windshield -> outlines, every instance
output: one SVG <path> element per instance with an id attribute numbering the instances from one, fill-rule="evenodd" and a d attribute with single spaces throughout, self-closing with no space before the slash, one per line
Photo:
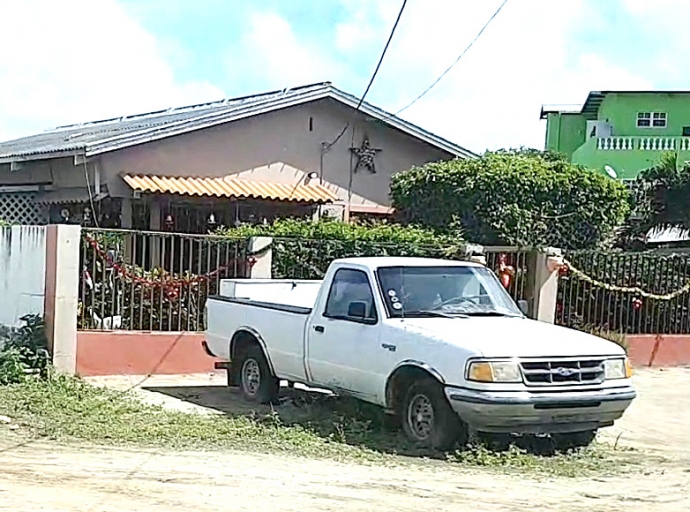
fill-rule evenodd
<path id="1" fill-rule="evenodd" d="M 485 267 L 461 266 L 440 266 L 436 267 L 383 267 L 378 269 L 377 274 L 388 313 L 393 317 L 416 316 L 523 316 L 518 307 L 493 273 Z"/>

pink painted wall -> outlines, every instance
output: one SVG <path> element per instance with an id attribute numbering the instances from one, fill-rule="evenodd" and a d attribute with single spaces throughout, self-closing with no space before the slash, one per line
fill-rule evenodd
<path id="1" fill-rule="evenodd" d="M 57 225 L 46 226 L 46 254 L 45 277 L 44 316 L 44 320 L 46 327 L 46 335 L 48 342 L 49 352 L 54 353 L 53 336 L 54 330 L 53 328 L 55 316 L 55 304 L 57 277 Z"/>
<path id="2" fill-rule="evenodd" d="M 215 359 L 207 355 L 202 347 L 203 333 L 168 332 L 108 331 L 79 331 L 77 337 L 76 374 L 83 376 L 170 374 L 208 373 L 214 371 Z"/>
<path id="3" fill-rule="evenodd" d="M 118 175 L 125 173 L 134 174 L 174 176 L 226 176 L 277 162 L 282 162 L 307 173 L 320 171 L 322 142 L 335 140 L 342 131 L 345 124 L 353 122 L 352 109 L 332 100 L 321 100 L 210 128 L 105 154 L 99 157 L 103 182 L 107 183 L 111 195 L 126 196 L 131 192 Z M 355 145 L 359 146 L 364 135 L 368 136 L 372 147 L 382 149 L 375 158 L 377 170 L 375 174 L 363 168 L 353 176 L 353 193 L 378 204 L 390 204 L 389 195 L 390 178 L 393 174 L 427 162 L 451 158 L 451 155 L 417 139 L 359 114 L 355 116 Z M 323 157 L 323 180 L 347 191 L 349 181 L 351 133 L 349 129 Z"/>
<path id="4" fill-rule="evenodd" d="M 659 367 L 682 366 L 690 366 L 690 335 L 628 335 L 627 338 L 629 348 L 628 353 L 631 361 L 634 366 L 639 367 L 654 366 Z"/>

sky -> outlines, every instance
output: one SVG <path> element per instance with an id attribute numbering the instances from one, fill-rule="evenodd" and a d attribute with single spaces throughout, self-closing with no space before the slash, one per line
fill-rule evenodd
<path id="1" fill-rule="evenodd" d="M 399 0 L 0 0 L 0 141 L 35 133 L 60 125 L 119 116 L 326 81 L 358 97 L 363 93 L 401 5 Z M 435 88 L 400 116 L 472 151 L 522 146 L 543 148 L 545 125 L 539 118 L 541 104 L 582 104 L 590 90 L 690 89 L 690 67 L 685 63 L 690 50 L 690 33 L 685 26 L 690 14 L 688 0 L 510 0 L 469 52 Z M 394 113 L 415 98 L 455 60 L 503 0 L 410 0 L 367 101 Z"/>

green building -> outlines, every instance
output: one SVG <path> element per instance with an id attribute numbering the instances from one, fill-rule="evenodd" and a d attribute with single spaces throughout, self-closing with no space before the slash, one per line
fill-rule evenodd
<path id="1" fill-rule="evenodd" d="M 566 154 L 573 163 L 581 164 L 617 179 L 628 180 L 636 178 L 640 171 L 655 165 L 666 151 L 676 153 L 679 161 L 690 160 L 690 91 L 652 91 L 644 92 L 622 91 L 590 92 L 582 107 L 542 107 L 541 118 L 547 120 L 546 139 L 546 148 Z"/>

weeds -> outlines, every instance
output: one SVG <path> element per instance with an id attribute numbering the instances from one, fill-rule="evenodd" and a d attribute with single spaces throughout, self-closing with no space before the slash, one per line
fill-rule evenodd
<path id="1" fill-rule="evenodd" d="M 21 328 L 9 332 L 7 338 L 0 346 L 0 385 L 24 382 L 28 374 L 35 372 L 41 373 L 45 377 L 47 373 L 49 361 L 49 355 L 47 349 L 47 341 L 43 319 L 37 315 L 28 315 L 21 318 L 24 324 Z"/>
<path id="2" fill-rule="evenodd" d="M 378 408 L 352 400 L 309 394 L 296 394 L 274 409 L 254 411 L 249 413 L 205 414 L 180 412 L 145 404 L 131 395 L 91 385 L 79 379 L 60 375 L 51 375 L 47 379 L 29 378 L 22 383 L 0 387 L 0 414 L 9 416 L 20 428 L 20 432 L 63 442 L 78 441 L 100 444 L 154 446 L 175 449 L 236 449 L 267 453 L 280 452 L 315 458 L 381 463 L 388 462 L 400 463 L 412 461 L 399 456 L 433 458 L 447 461 L 465 467 L 482 467 L 540 472 L 556 475 L 573 476 L 614 469 L 621 461 L 613 461 L 603 449 L 596 448 L 548 457 L 536 455 L 515 447 L 502 452 L 493 452 L 481 444 L 450 454 L 434 453 L 411 445 L 400 431 L 393 428 L 388 419 Z"/>

